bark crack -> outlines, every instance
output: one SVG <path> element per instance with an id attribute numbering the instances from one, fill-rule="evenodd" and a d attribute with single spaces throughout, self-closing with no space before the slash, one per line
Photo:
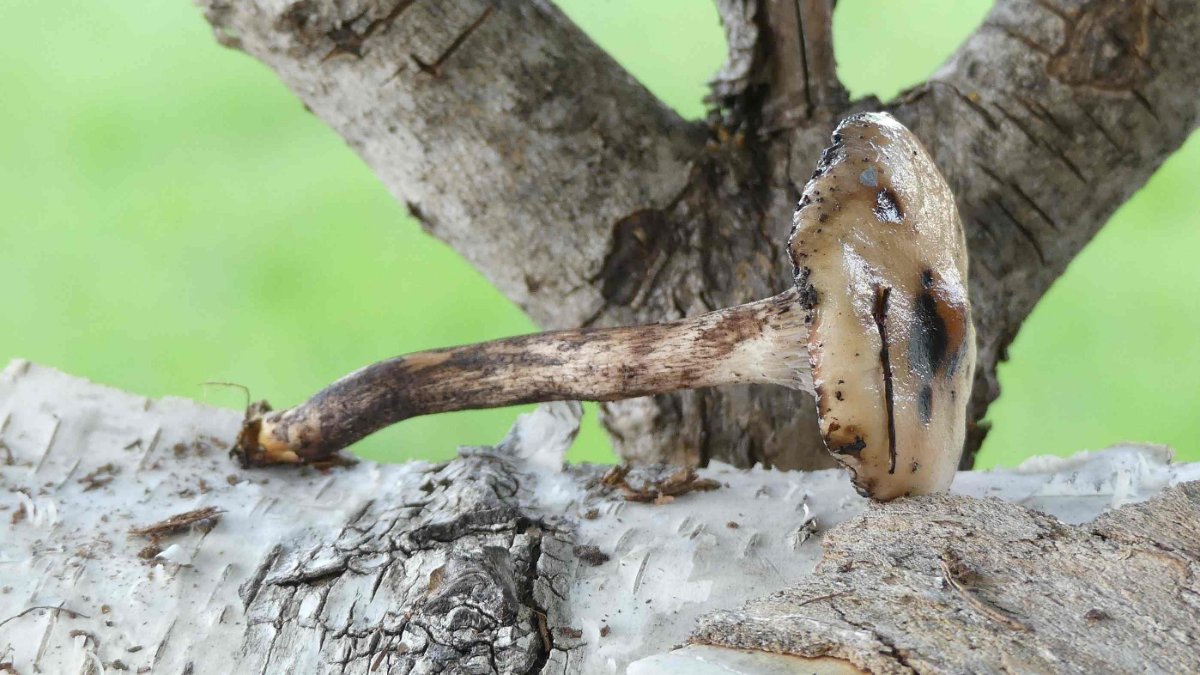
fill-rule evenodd
<path id="1" fill-rule="evenodd" d="M 466 41 L 492 14 L 495 8 L 489 4 L 477 18 L 455 37 L 451 43 L 430 63 L 426 63 L 415 54 L 410 55 L 413 61 L 421 71 L 435 78 L 441 77 L 444 64 L 455 52 L 459 50 Z"/>
<path id="2" fill-rule="evenodd" d="M 351 55 L 361 59 L 364 55 L 363 48 L 368 40 L 378 32 L 386 32 L 405 11 L 414 4 L 417 0 L 398 0 L 384 16 L 369 22 L 362 32 L 358 32 L 353 29 L 353 24 L 358 22 L 370 12 L 370 5 L 366 6 L 358 15 L 347 21 L 341 22 L 326 32 L 326 37 L 336 45 L 321 60 L 326 61 L 341 55 Z M 283 16 L 284 20 L 298 29 L 303 29 L 311 19 L 310 13 L 315 9 L 311 0 L 301 0 L 291 6 Z"/>
<path id="3" fill-rule="evenodd" d="M 324 653 L 341 654 L 326 661 L 345 670 L 378 668 L 384 665 L 405 670 L 450 662 L 474 664 L 485 672 L 536 672 L 549 656 L 542 648 L 545 621 L 557 622 L 558 610 L 545 605 L 564 602 L 557 585 L 565 582 L 553 571 L 567 563 L 548 563 L 542 540 L 549 536 L 567 538 L 547 523 L 534 524 L 518 507 L 519 478 L 500 456 L 479 453 L 441 467 L 398 490 L 426 489 L 420 505 L 383 493 L 365 509 L 351 513 L 344 526 L 333 534 L 309 533 L 316 539 L 283 543 L 273 549 L 242 589 L 248 625 L 272 626 L 263 666 L 268 671 L 275 667 L 274 646 L 308 632 Z M 376 607 L 382 601 L 401 604 L 402 611 Z"/>

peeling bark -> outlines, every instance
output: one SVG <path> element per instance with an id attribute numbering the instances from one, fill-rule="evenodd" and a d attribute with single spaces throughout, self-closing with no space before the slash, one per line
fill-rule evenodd
<path id="1" fill-rule="evenodd" d="M 1200 464 L 1171 465 L 1165 448 L 1124 447 L 1067 459 L 1044 459 L 1015 471 L 960 472 L 952 495 L 873 505 L 854 495 L 843 471 L 785 472 L 714 465 L 697 473 L 721 487 L 704 493 L 662 489 L 654 502 L 640 502 L 646 484 L 679 486 L 675 467 L 637 467 L 620 474 L 633 493 L 605 486 L 605 466 L 562 467 L 562 456 L 578 429 L 579 406 L 554 403 L 522 418 L 496 447 L 470 448 L 448 464 L 359 465 L 331 470 L 239 471 L 226 455 L 241 414 L 178 399 L 148 400 L 18 360 L 0 376 L 0 531 L 0 671 L 32 672 L 595 673 L 695 673 L 700 661 L 733 672 L 846 672 L 847 663 L 896 665 L 898 657 L 944 671 L 1017 669 L 1067 673 L 1123 649 L 1153 664 L 1191 664 L 1194 652 L 1172 659 L 1170 650 L 1195 638 L 1198 486 Z M 944 550 L 953 552 L 959 589 L 942 583 Z M 1049 664 L 1041 647 L 1054 650 L 1063 661 Z M 996 615 L 1035 629 L 1018 632 Z M 758 608 L 790 612 L 790 618 L 764 614 Z M 692 647 L 673 652 L 696 629 Z"/>

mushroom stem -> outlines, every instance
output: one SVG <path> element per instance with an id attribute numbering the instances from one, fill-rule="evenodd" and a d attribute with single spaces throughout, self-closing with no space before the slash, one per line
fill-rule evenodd
<path id="1" fill-rule="evenodd" d="M 672 322 L 629 327 L 556 331 L 411 354 L 379 362 L 343 377 L 294 408 L 273 412 L 264 404 L 249 409 L 234 452 L 248 465 L 320 461 L 381 428 L 411 417 L 436 413 L 559 400 L 607 401 L 730 384 L 771 383 L 812 391 L 807 345 L 808 333 L 796 289 L 792 289 L 773 297 Z"/>

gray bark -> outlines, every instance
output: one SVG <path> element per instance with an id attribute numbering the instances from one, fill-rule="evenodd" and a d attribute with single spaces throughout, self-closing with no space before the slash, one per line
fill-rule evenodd
<path id="1" fill-rule="evenodd" d="M 917 498 L 875 508 L 828 534 L 820 570 L 799 585 L 752 602 L 740 610 L 715 613 L 704 620 L 692 638 L 693 643 L 812 657 L 836 657 L 872 673 L 1055 672 L 1200 672 L 1200 587 L 1196 575 L 1200 560 L 1200 482 L 1173 487 L 1148 502 L 1106 513 L 1085 526 L 1068 526 L 1050 516 L 1003 502 L 942 495 Z"/>
<path id="2" fill-rule="evenodd" d="M 645 467 L 603 480 L 607 467 L 562 467 L 562 455 L 578 428 L 579 406 L 555 403 L 522 418 L 498 446 L 466 449 L 448 464 L 359 465 L 331 470 L 239 471 L 226 455 L 242 415 L 178 399 L 148 400 L 18 360 L 0 373 L 0 672 L 611 673 L 703 673 L 702 665 L 727 673 L 816 672 L 845 672 L 853 664 L 897 670 L 908 664 L 946 672 L 1003 668 L 1074 673 L 1105 657 L 1127 671 L 1142 663 L 1192 666 L 1197 629 L 1197 525 L 1200 464 L 1172 465 L 1166 448 L 1126 447 L 1004 471 L 958 474 L 953 496 L 909 499 L 879 507 L 855 496 L 843 471 L 788 472 L 714 465 L 699 472 L 718 489 L 688 493 L 693 478 L 673 467 Z M 957 556 L 956 577 L 966 590 L 943 586 L 939 556 L 947 549 Z M 1019 633 L 1006 620 L 1035 629 Z"/>
<path id="3" fill-rule="evenodd" d="M 1082 246 L 1193 130 L 1200 115 L 1200 7 L 1192 0 L 999 0 L 983 24 L 930 80 L 888 103 L 871 100 L 848 102 L 836 75 L 829 32 L 829 1 L 718 0 L 730 45 L 729 60 L 714 81 L 710 124 L 685 123 L 659 103 L 545 0 L 413 2 L 409 0 L 200 0 L 220 39 L 264 61 L 315 112 L 349 143 L 429 231 L 454 247 L 546 328 L 622 324 L 678 318 L 773 295 L 792 283 L 782 247 L 799 193 L 837 119 L 854 110 L 888 108 L 922 137 L 957 194 L 973 258 L 972 289 L 980 347 L 965 465 L 969 465 L 987 430 L 978 422 L 999 390 L 994 370 L 1027 313 Z M 621 457 L 648 461 L 762 463 L 788 468 L 830 466 L 817 433 L 812 402 L 799 393 L 765 385 L 715 389 L 606 404 L 603 415 Z"/>

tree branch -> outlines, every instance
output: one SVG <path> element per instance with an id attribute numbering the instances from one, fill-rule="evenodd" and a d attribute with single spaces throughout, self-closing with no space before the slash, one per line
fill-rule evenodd
<path id="1" fill-rule="evenodd" d="M 692 640 L 696 644 L 766 651 L 805 657 L 837 657 L 871 673 L 941 673 L 1021 671 L 1051 673 L 1133 672 L 1195 672 L 1200 666 L 1200 653 L 1194 648 L 1196 616 L 1193 570 L 1200 562 L 1200 481 L 1171 487 L 1147 502 L 1110 511 L 1084 526 L 1068 526 L 1053 517 L 1012 504 L 944 495 L 900 501 L 871 510 L 826 535 L 822 562 L 816 574 L 794 587 L 754 601 L 739 611 L 714 613 L 702 621 Z M 1148 625 L 1190 627 L 1182 630 L 1147 630 Z"/>
<path id="2" fill-rule="evenodd" d="M 808 120 L 819 119 L 828 122 L 846 107 L 848 96 L 837 75 L 832 40 L 832 0 L 717 0 L 717 7 L 726 35 L 729 53 L 726 63 L 714 78 L 712 102 L 734 114 L 723 121 L 726 126 L 736 127 L 748 119 L 766 129 L 795 126 Z"/>
<path id="3" fill-rule="evenodd" d="M 628 214 L 669 204 L 687 182 L 690 165 L 703 146 L 695 128 L 683 122 L 605 54 L 549 2 L 462 0 L 423 3 L 410 0 L 297 0 L 286 4 L 261 0 L 201 0 L 219 39 L 269 64 L 310 109 L 346 139 L 429 232 L 450 244 L 544 326 L 575 326 L 597 311 L 603 299 L 594 284 L 613 238 L 613 224 Z"/>
<path id="4" fill-rule="evenodd" d="M 1060 0 L 1000 0 L 980 28 L 930 81 L 908 92 L 890 105 L 896 115 L 925 141 L 958 197 L 971 252 L 971 279 L 980 350 L 973 404 L 977 420 L 1000 392 L 994 369 L 1026 316 L 1070 261 L 1113 214 L 1187 138 L 1200 120 L 1200 62 L 1192 56 L 1200 45 L 1200 5 L 1190 0 L 1093 0 L 1085 3 Z M 987 428 L 977 427 L 971 444 L 977 448 Z"/>

